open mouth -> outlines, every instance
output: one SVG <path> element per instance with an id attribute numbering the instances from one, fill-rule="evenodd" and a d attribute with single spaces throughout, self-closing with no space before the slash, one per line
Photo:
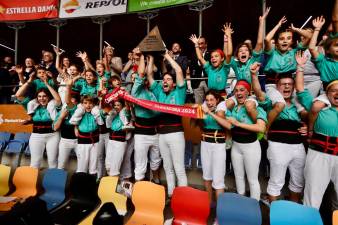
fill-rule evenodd
<path id="1" fill-rule="evenodd" d="M 168 84 L 164 83 L 163 86 L 163 88 L 168 88 L 170 86 Z"/>
<path id="2" fill-rule="evenodd" d="M 283 91 L 283 94 L 286 95 L 290 95 L 291 93 L 291 91 Z"/>

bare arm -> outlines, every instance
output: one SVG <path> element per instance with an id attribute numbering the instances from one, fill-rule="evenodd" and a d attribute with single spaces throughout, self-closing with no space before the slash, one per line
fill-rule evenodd
<path id="1" fill-rule="evenodd" d="M 239 127 L 246 130 L 257 133 L 264 133 L 266 129 L 266 125 L 265 121 L 261 120 L 262 119 L 257 119 L 257 122 L 254 124 L 248 124 L 237 121 L 235 118 L 230 117 L 228 120 L 231 124 L 237 127 Z"/>
<path id="2" fill-rule="evenodd" d="M 226 23 L 223 27 L 222 31 L 224 32 L 224 39 L 227 39 L 224 42 L 223 50 L 226 58 L 226 63 L 230 63 L 233 52 L 233 46 L 232 37 L 232 33 L 234 33 L 233 29 L 231 27 L 231 23 Z"/>
<path id="3" fill-rule="evenodd" d="M 57 70 L 59 73 L 59 74 L 63 74 L 64 72 L 60 66 L 60 56 L 62 53 L 63 52 L 58 49 L 59 48 L 53 47 L 54 51 L 56 55 L 56 59 L 55 66 Z"/>
<path id="4" fill-rule="evenodd" d="M 84 52 L 78 51 L 76 54 L 77 57 L 81 58 L 81 59 L 85 66 L 85 70 L 91 70 L 95 71 L 95 69 L 90 62 L 88 56 L 86 52 Z"/>
<path id="5" fill-rule="evenodd" d="M 176 83 L 178 86 L 182 86 L 184 83 L 184 77 L 183 72 L 179 64 L 166 52 L 164 55 L 164 58 L 170 63 L 171 67 L 175 70 L 176 76 Z"/>
<path id="6" fill-rule="evenodd" d="M 54 124 L 53 127 L 54 131 L 56 131 L 60 129 L 62 124 L 64 120 L 67 116 L 69 112 L 68 111 L 67 109 L 63 109 L 61 112 L 61 113 L 58 119 Z"/>
<path id="7" fill-rule="evenodd" d="M 263 15 L 259 17 L 259 26 L 258 30 L 257 39 L 256 45 L 254 49 L 255 52 L 260 52 L 262 50 L 263 46 L 264 32 L 264 28 L 266 20 L 266 18 L 268 15 L 270 11 L 271 7 L 267 7 L 264 14 Z"/>
<path id="8" fill-rule="evenodd" d="M 27 90 L 29 85 L 32 83 L 35 78 L 35 73 L 33 73 L 27 81 L 27 82 L 24 83 L 18 90 L 15 95 L 15 97 L 19 99 L 21 98 L 21 99 L 25 97 L 25 94 Z"/>
<path id="9" fill-rule="evenodd" d="M 272 48 L 271 40 L 272 40 L 274 36 L 277 31 L 282 25 L 283 24 L 287 22 L 287 20 L 285 16 L 283 16 L 283 17 L 273 29 L 266 35 L 265 40 L 265 51 L 270 51 Z"/>
<path id="10" fill-rule="evenodd" d="M 292 23 L 291 25 L 291 30 L 294 32 L 299 34 L 299 35 L 304 37 L 303 41 L 301 42 L 303 46 L 308 46 L 309 43 L 312 36 L 312 32 L 311 32 L 307 30 L 302 29 L 294 27 Z"/>
<path id="11" fill-rule="evenodd" d="M 313 20 L 312 23 L 314 27 L 314 31 L 311 39 L 309 45 L 309 50 L 311 54 L 312 57 L 316 59 L 319 55 L 320 54 L 317 48 L 316 47 L 318 36 L 321 29 L 325 22 L 325 20 L 323 16 L 319 17 L 318 17 Z"/>
<path id="12" fill-rule="evenodd" d="M 147 78 L 150 85 L 151 86 L 155 81 L 153 76 L 154 74 L 153 68 L 154 64 L 154 60 L 153 56 L 149 55 L 148 58 L 149 56 L 148 66 L 147 64 L 147 69 L 146 74 L 147 72 Z"/>
<path id="13" fill-rule="evenodd" d="M 191 35 L 189 39 L 194 43 L 195 47 L 196 55 L 200 63 L 204 66 L 206 63 L 205 58 L 204 60 L 203 55 L 198 45 L 198 43 L 199 37 L 198 39 L 194 33 L 193 35 Z"/>
<path id="14" fill-rule="evenodd" d="M 24 84 L 26 81 L 23 74 L 23 67 L 19 65 L 16 65 L 15 68 L 16 73 L 17 73 L 21 84 Z"/>
<path id="15" fill-rule="evenodd" d="M 53 97 L 55 101 L 55 103 L 57 106 L 61 105 L 61 99 L 58 93 L 59 92 L 57 92 L 48 84 L 48 80 L 46 79 L 44 80 L 43 80 L 46 86 L 50 92 Z"/>
<path id="16" fill-rule="evenodd" d="M 260 67 L 260 65 L 259 63 L 255 63 L 251 65 L 250 69 L 252 81 L 252 87 L 256 96 L 257 99 L 262 102 L 265 101 L 265 94 L 262 90 L 259 82 L 258 77 L 257 75 Z"/>
<path id="17" fill-rule="evenodd" d="M 307 60 L 308 60 L 306 56 L 300 51 L 298 51 L 295 56 L 297 63 L 297 68 L 295 80 L 295 88 L 297 92 L 300 92 L 304 91 L 304 67 Z"/>

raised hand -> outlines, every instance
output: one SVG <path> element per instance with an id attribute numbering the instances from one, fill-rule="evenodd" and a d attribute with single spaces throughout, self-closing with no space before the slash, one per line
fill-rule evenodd
<path id="1" fill-rule="evenodd" d="M 287 20 L 286 16 L 283 16 L 278 23 L 279 26 L 283 26 L 281 25 L 287 22 Z"/>
<path id="2" fill-rule="evenodd" d="M 23 72 L 23 67 L 20 65 L 16 65 L 15 68 L 16 73 L 18 74 L 22 74 Z"/>
<path id="3" fill-rule="evenodd" d="M 315 29 L 318 28 L 316 29 L 321 29 L 322 27 L 325 23 L 325 18 L 322 16 L 315 18 L 312 22 L 313 25 Z"/>
<path id="4" fill-rule="evenodd" d="M 232 117 L 227 117 L 229 118 L 226 118 L 232 125 L 237 126 L 238 126 L 240 122 L 236 120 L 236 119 Z"/>
<path id="5" fill-rule="evenodd" d="M 205 114 L 209 114 L 211 112 L 209 108 L 208 108 L 206 104 L 203 104 L 202 106 L 202 110 Z"/>
<path id="6" fill-rule="evenodd" d="M 87 58 L 87 53 L 85 52 L 78 51 L 77 53 L 76 51 L 76 56 L 82 59 L 82 61 L 85 61 Z"/>
<path id="7" fill-rule="evenodd" d="M 200 37 L 196 38 L 198 37 L 194 34 L 193 34 L 188 38 L 196 45 L 198 45 L 198 42 Z"/>
<path id="8" fill-rule="evenodd" d="M 259 18 L 260 21 L 264 21 L 267 17 L 271 9 L 271 7 L 267 7 L 264 14 L 261 16 Z"/>
<path id="9" fill-rule="evenodd" d="M 298 65 L 300 66 L 304 66 L 308 59 L 308 57 L 301 51 L 297 51 L 296 56 L 295 54 L 295 58 L 296 60 Z"/>
<path id="10" fill-rule="evenodd" d="M 231 28 L 231 23 L 226 22 L 223 26 L 223 29 L 222 30 L 227 37 L 231 36 L 232 33 L 234 33 L 232 26 Z"/>
<path id="11" fill-rule="evenodd" d="M 56 47 L 53 47 L 54 52 L 58 55 L 60 55 L 64 52 L 63 51 Z"/>
<path id="12" fill-rule="evenodd" d="M 258 74 L 259 68 L 260 70 L 261 63 L 256 62 L 254 63 L 250 66 L 250 69 L 251 75 L 255 75 Z"/>

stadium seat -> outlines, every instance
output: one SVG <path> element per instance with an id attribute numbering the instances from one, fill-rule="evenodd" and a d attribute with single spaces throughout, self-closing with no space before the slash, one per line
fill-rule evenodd
<path id="1" fill-rule="evenodd" d="M 174 216 L 173 225 L 189 224 L 200 225 L 207 225 L 207 222 L 210 211 L 210 202 L 208 196 L 208 192 L 199 190 L 189 187 L 176 187 L 174 190 L 171 201 L 171 205 L 172 211 Z"/>
<path id="2" fill-rule="evenodd" d="M 338 210 L 336 210 L 333 212 L 333 216 L 332 220 L 333 222 L 332 221 L 333 225 L 338 225 Z"/>
<path id="3" fill-rule="evenodd" d="M 0 164 L 0 196 L 2 196 L 6 195 L 9 191 L 9 181 L 11 168 L 8 166 Z"/>
<path id="4" fill-rule="evenodd" d="M 114 204 L 111 202 L 107 202 L 106 204 L 105 202 L 97 213 L 93 221 L 92 225 L 123 225 L 123 216 L 119 215 L 116 209 Z"/>
<path id="5" fill-rule="evenodd" d="M 37 194 L 37 190 L 36 186 L 38 177 L 38 169 L 27 166 L 22 166 L 24 167 L 18 167 L 15 171 L 13 178 L 13 183 L 16 188 L 16 189 L 13 193 L 6 197 L 15 197 L 18 199 L 25 199 L 31 196 L 35 196 Z M 9 211 L 12 207 L 17 201 L 16 200 L 5 203 L 0 203 L 0 211 Z"/>
<path id="6" fill-rule="evenodd" d="M 46 202 L 47 210 L 49 211 L 55 208 L 61 204 L 64 201 L 65 197 L 65 191 L 67 179 L 67 173 L 65 170 L 59 169 L 47 169 L 45 173 L 43 178 L 42 185 L 44 189 L 45 192 L 40 196 L 38 197 L 42 200 Z"/>
<path id="7" fill-rule="evenodd" d="M 51 211 L 51 215 L 53 219 L 56 224 L 69 225 L 73 225 L 77 224 L 87 216 L 95 209 L 98 204 L 99 200 L 97 194 L 96 176 L 85 173 L 79 172 L 72 175 L 69 186 L 70 192 L 70 198 L 63 204 L 59 207 Z"/>
<path id="8" fill-rule="evenodd" d="M 127 197 L 121 194 L 115 192 L 118 180 L 118 177 L 115 177 L 108 176 L 101 178 L 101 179 L 98 190 L 98 195 L 101 201 L 101 202 L 100 206 L 81 222 L 79 225 L 92 225 L 95 217 L 105 203 L 111 203 L 113 204 L 116 211 L 121 211 L 117 214 L 124 215 L 125 215 L 127 211 L 126 205 Z M 115 207 L 115 206 L 119 206 L 120 207 Z"/>
<path id="9" fill-rule="evenodd" d="M 132 201 L 135 207 L 135 210 L 133 214 L 126 224 L 127 225 L 141 225 L 145 224 L 150 225 L 158 225 L 164 223 L 164 219 L 163 212 L 165 205 L 165 191 L 164 186 L 159 185 L 146 181 L 140 181 L 135 183 L 132 195 Z"/>
<path id="10" fill-rule="evenodd" d="M 3 150 L 9 141 L 11 137 L 11 133 L 7 132 L 0 132 L 0 149 L 2 149 Z"/>
<path id="11" fill-rule="evenodd" d="M 228 224 L 237 225 L 262 225 L 262 219 L 260 207 L 258 201 L 255 199 L 247 197 L 234 193 L 223 193 L 218 197 L 217 206 L 217 218 L 219 225 L 224 225 Z M 287 223 L 283 224 L 286 225 Z"/>
<path id="12" fill-rule="evenodd" d="M 319 212 L 317 209 L 289 201 L 280 200 L 272 202 L 270 210 L 270 224 L 273 225 L 323 225 L 323 223 Z"/>

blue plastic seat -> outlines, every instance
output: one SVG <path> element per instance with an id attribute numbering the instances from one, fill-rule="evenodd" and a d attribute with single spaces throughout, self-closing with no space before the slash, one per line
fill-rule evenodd
<path id="1" fill-rule="evenodd" d="M 232 193 L 225 193 L 218 196 L 217 207 L 217 218 L 219 225 L 229 225 L 227 224 L 236 225 L 262 225 L 262 219 L 260 207 L 258 201 L 255 199 L 243 196 L 238 194 Z"/>
<path id="2" fill-rule="evenodd" d="M 16 133 L 12 141 L 17 141 L 25 144 L 26 145 L 28 144 L 31 134 L 26 132 L 19 132 L 17 133 Z"/>
<path id="3" fill-rule="evenodd" d="M 11 133 L 7 132 L 0 132 L 0 151 L 4 149 L 9 141 L 11 137 Z"/>
<path id="4" fill-rule="evenodd" d="M 12 140 L 8 143 L 8 144 L 6 148 L 5 147 L 5 152 L 7 153 L 11 153 L 18 154 L 22 153 L 24 149 L 24 143 L 18 141 Z"/>
<path id="5" fill-rule="evenodd" d="M 44 201 L 45 201 L 47 206 L 47 210 L 49 211 L 55 208 L 61 204 L 64 201 L 65 197 L 65 190 L 67 179 L 67 173 L 65 170 L 59 169 L 48 169 L 45 173 L 43 178 L 42 185 L 45 191 L 39 198 Z"/>
<path id="6" fill-rule="evenodd" d="M 290 201 L 280 200 L 272 202 L 270 210 L 270 224 L 273 225 L 323 225 L 323 223 L 319 212 L 316 208 L 309 207 L 292 202 Z"/>

